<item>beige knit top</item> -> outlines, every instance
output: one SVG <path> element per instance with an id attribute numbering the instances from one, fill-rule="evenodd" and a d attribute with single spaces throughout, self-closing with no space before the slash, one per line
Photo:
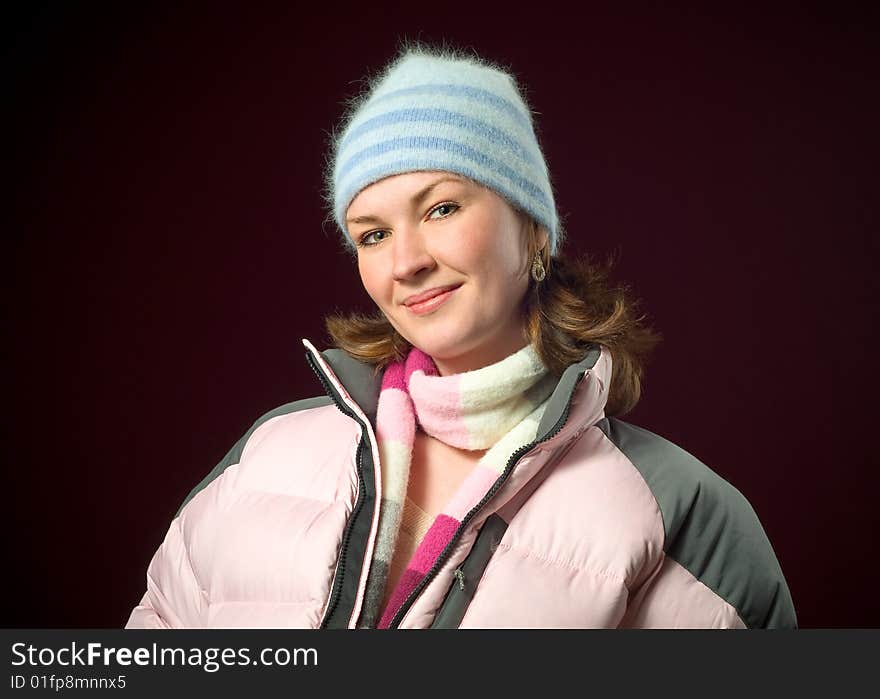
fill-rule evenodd
<path id="1" fill-rule="evenodd" d="M 391 595 L 406 567 L 434 520 L 430 515 L 413 502 L 410 498 L 406 496 L 397 543 L 388 573 L 383 602 L 383 609 L 387 604 Z"/>

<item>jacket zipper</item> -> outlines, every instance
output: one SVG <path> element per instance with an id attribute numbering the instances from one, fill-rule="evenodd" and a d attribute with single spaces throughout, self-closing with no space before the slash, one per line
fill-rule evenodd
<path id="1" fill-rule="evenodd" d="M 439 571 L 466 527 L 473 518 L 491 499 L 505 483 L 519 459 L 526 453 L 539 444 L 549 440 L 559 433 L 567 421 L 573 397 L 578 385 L 586 374 L 579 374 L 569 395 L 563 414 L 551 430 L 540 440 L 534 441 L 520 448 L 511 455 L 502 474 L 485 496 L 464 518 L 453 536 L 438 557 L 432 567 L 406 599 L 392 618 L 388 628 L 397 628 L 405 615 L 415 600 Z"/>
<path id="2" fill-rule="evenodd" d="M 362 506 L 365 498 L 364 494 L 365 486 L 362 473 L 363 469 L 362 456 L 364 438 L 368 439 L 366 431 L 357 416 L 338 398 L 335 390 L 320 370 L 311 352 L 307 350 L 306 354 L 308 363 L 320 381 L 325 391 L 340 411 L 360 424 L 362 431 L 362 438 L 358 446 L 357 455 L 358 496 L 354 507 L 348 521 L 343 537 L 337 564 L 337 568 L 333 583 L 329 602 L 319 628 L 325 629 L 341 597 L 342 585 L 344 574 L 344 566 L 352 531 L 353 525 Z"/>

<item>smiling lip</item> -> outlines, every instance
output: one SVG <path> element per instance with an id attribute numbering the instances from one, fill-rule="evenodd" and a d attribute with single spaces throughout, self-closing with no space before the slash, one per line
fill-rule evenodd
<path id="1" fill-rule="evenodd" d="M 419 315 L 429 312 L 433 310 L 444 303 L 460 285 L 450 285 L 442 287 L 438 287 L 406 298 L 403 303 L 409 310 Z"/>

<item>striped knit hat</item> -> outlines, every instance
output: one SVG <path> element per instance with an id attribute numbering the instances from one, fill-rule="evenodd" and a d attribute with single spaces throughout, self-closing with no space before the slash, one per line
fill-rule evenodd
<path id="1" fill-rule="evenodd" d="M 548 170 L 532 124 L 531 113 L 513 75 L 478 58 L 448 51 L 438 51 L 417 46 L 404 49 L 352 106 L 332 146 L 332 159 L 328 162 L 326 196 L 336 222 L 349 246 L 353 246 L 345 225 L 345 214 L 352 200 L 365 187 L 388 176 L 419 170 L 442 170 L 462 175 L 490 188 L 545 227 L 549 235 L 551 255 L 557 253 L 562 237 Z"/>

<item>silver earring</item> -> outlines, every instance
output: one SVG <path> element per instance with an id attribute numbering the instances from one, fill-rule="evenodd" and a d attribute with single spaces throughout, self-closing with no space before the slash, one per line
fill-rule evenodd
<path id="1" fill-rule="evenodd" d="M 545 279 L 546 275 L 546 270 L 542 261 L 540 252 L 536 253 L 536 254 L 531 267 L 531 274 L 534 280 L 539 283 Z"/>

